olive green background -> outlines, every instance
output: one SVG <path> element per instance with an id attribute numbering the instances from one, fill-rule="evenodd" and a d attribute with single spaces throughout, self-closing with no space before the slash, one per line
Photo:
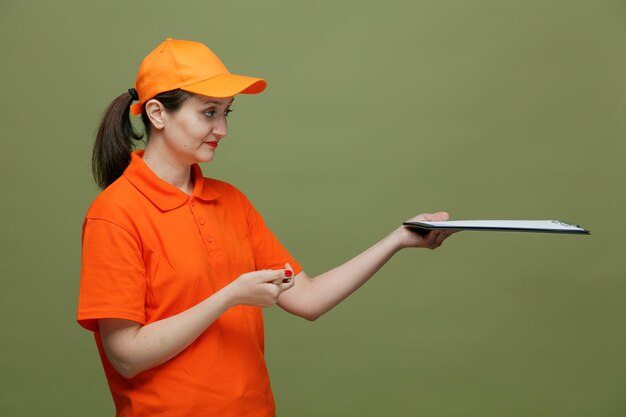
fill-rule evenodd
<path id="1" fill-rule="evenodd" d="M 437 251 L 407 250 L 399 254 L 354 296 L 314 323 L 288 315 L 276 307 L 266 310 L 266 354 L 280 416 L 626 416 L 626 245 L 625 241 L 626 61 L 626 2 L 605 0 L 295 1 L 0 1 L 0 6 L 0 67 L 2 84 L 0 157 L 2 244 L 0 307 L 0 416 L 113 416 L 114 410 L 91 335 L 75 323 L 82 217 L 97 191 L 90 174 L 90 150 L 98 120 L 111 99 L 132 86 L 140 60 L 167 36 L 208 43 L 232 71 L 267 78 L 268 90 L 259 96 L 238 96 L 230 122 L 230 137 L 221 144 L 215 161 L 203 167 L 205 174 L 231 182 L 247 193 L 277 235 L 312 276 L 349 259 L 417 213 L 447 209 L 455 219 L 562 219 L 592 230 L 591 236 L 496 233 L 458 233 Z"/>

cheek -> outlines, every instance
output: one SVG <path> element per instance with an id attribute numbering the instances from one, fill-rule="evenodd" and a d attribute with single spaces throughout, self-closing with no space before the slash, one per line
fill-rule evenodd
<path id="1" fill-rule="evenodd" d="M 187 133 L 193 138 L 202 139 L 208 135 L 211 130 L 211 123 L 202 115 L 198 117 L 189 117 L 186 125 L 187 129 Z"/>
<path id="2" fill-rule="evenodd" d="M 200 140 L 204 138 L 211 131 L 210 123 L 204 118 L 191 115 L 187 115 L 178 122 L 176 135 L 183 141 L 181 142 Z"/>

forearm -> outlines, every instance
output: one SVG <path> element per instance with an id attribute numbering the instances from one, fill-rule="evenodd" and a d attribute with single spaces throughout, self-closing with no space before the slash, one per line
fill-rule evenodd
<path id="1" fill-rule="evenodd" d="M 159 365 L 167 361 L 177 355 L 193 342 L 231 306 L 228 287 L 225 288 L 193 307 L 178 314 L 143 326 L 139 324 L 123 320 L 107 319 L 99 321 L 104 347 L 109 360 L 116 370 L 126 378 L 132 377 L 141 372 Z"/>
<path id="2" fill-rule="evenodd" d="M 243 274 L 226 286 L 200 303 L 176 315 L 143 326 L 136 322 L 118 319 L 100 319 L 99 324 L 102 341 L 107 357 L 115 369 L 126 378 L 130 378 L 141 372 L 159 365 L 176 356 L 194 341 L 229 308 L 238 305 L 246 305 L 265 307 L 275 304 L 280 294 L 293 286 L 293 282 L 286 283 L 282 281 L 286 277 L 285 270 L 272 270 L 254 271 Z M 280 280 L 280 284 L 272 284 L 275 280 Z"/>
<path id="3" fill-rule="evenodd" d="M 314 320 L 334 307 L 359 288 L 373 276 L 401 247 L 398 242 L 398 230 L 389 235 L 368 249 L 341 265 L 314 278 L 309 278 L 305 273 L 303 277 L 297 277 L 295 287 L 291 290 L 282 294 L 279 303 L 284 309 L 292 313 L 310 320 Z"/>

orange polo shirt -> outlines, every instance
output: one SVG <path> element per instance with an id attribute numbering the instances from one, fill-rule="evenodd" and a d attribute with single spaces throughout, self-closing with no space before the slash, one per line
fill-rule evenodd
<path id="1" fill-rule="evenodd" d="M 302 269 L 266 226 L 262 218 L 242 193 L 227 183 L 203 177 L 199 166 L 193 165 L 194 190 L 190 196 L 157 177 L 141 159 L 142 151 L 132 153 L 131 163 L 122 176 L 99 195 L 89 209 L 83 227 L 83 246 L 77 322 L 93 332 L 116 408 L 118 417 L 162 416 L 221 416 L 273 416 L 275 407 L 264 358 L 263 318 L 261 308 L 249 306 L 238 306 L 229 309 L 183 352 L 165 363 L 127 380 L 115 371 L 104 353 L 96 319 L 115 318 L 131 320 L 143 325 L 169 317 L 196 305 L 244 273 L 264 269 L 282 269 L 288 261 L 297 275 Z"/>

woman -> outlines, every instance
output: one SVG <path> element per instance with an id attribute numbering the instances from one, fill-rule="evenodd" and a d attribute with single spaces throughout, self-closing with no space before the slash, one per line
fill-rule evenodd
<path id="1" fill-rule="evenodd" d="M 79 324 L 93 332 L 119 416 L 274 416 L 274 403 L 263 354 L 263 325 L 261 308 L 276 304 L 293 314 L 312 320 L 327 312 L 362 285 L 399 250 L 406 247 L 437 248 L 450 234 L 432 231 L 424 238 L 402 227 L 350 261 L 311 280 L 269 230 L 258 213 L 242 193 L 229 184 L 204 177 L 197 163 L 211 161 L 227 131 L 226 117 L 236 94 L 258 94 L 266 88 L 265 80 L 231 74 L 207 47 L 197 42 L 167 39 L 145 58 L 140 67 L 134 88 L 115 99 L 105 114 L 94 145 L 93 164 L 95 179 L 104 190 L 89 208 L 83 227 L 83 251 L 78 313 Z M 132 152 L 132 139 L 140 139 L 131 126 L 129 112 L 141 116 L 148 139 L 145 150 Z M 424 214 L 414 219 L 447 220 L 447 213 Z"/>

